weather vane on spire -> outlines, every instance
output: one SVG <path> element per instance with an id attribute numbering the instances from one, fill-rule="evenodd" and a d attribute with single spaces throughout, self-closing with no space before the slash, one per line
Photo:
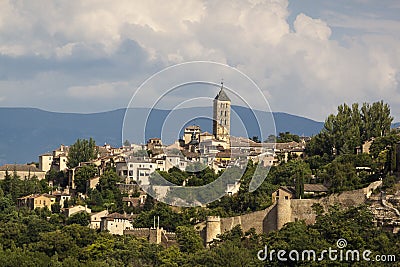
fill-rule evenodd
<path id="1" fill-rule="evenodd" d="M 221 78 L 221 88 L 223 88 L 224 80 L 225 79 Z"/>

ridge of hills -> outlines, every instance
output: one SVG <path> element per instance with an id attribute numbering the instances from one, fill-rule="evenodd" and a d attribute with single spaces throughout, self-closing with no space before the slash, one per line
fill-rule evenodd
<path id="1" fill-rule="evenodd" d="M 0 108 L 0 122 L 2 126 L 0 130 L 0 165 L 7 163 L 24 163 L 38 160 L 38 155 L 52 151 L 61 144 L 69 145 L 74 143 L 76 139 L 93 137 L 98 145 L 107 143 L 113 146 L 122 146 L 122 128 L 126 109 L 119 109 L 103 112 L 87 114 L 50 112 L 35 108 Z M 273 112 L 272 115 L 275 121 L 276 133 L 283 132 L 289 132 L 303 136 L 311 136 L 317 134 L 323 126 L 323 122 L 319 122 L 299 116 L 289 114 L 282 112 Z M 152 120 L 150 125 L 146 125 L 146 137 L 159 137 L 159 131 L 170 112 L 170 110 L 152 110 Z M 212 124 L 210 119 L 198 118 L 187 123 L 176 133 L 170 133 L 163 137 L 163 142 L 171 143 L 182 134 L 182 129 L 190 123 L 199 125 L 203 131 L 212 132 Z M 196 114 L 212 114 L 212 107 L 194 107 L 196 108 L 174 110 L 174 119 L 190 116 L 195 119 Z M 133 108 L 128 111 L 133 113 L 134 125 L 144 125 L 149 109 L 145 108 Z M 247 108 L 239 106 L 232 106 L 232 110 L 242 118 L 252 117 L 253 111 Z M 249 137 L 259 134 L 258 124 L 253 121 L 245 119 L 247 121 L 245 126 Z M 134 135 L 130 141 L 136 143 L 144 143 L 145 139 L 140 140 L 140 134 Z M 232 124 L 231 129 L 231 135 L 235 136 L 240 130 Z M 253 112 L 260 116 L 272 116 L 262 111 Z M 274 134 L 272 129 L 267 133 Z"/>

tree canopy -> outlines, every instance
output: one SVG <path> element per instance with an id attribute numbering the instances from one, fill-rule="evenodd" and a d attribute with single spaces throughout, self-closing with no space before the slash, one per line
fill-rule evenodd
<path id="1" fill-rule="evenodd" d="M 332 114 L 328 116 L 321 132 L 312 138 L 307 147 L 306 152 L 310 155 L 318 155 L 322 156 L 326 154 L 330 156 L 344 154 L 355 153 L 357 147 L 361 146 L 364 142 L 369 140 L 373 137 L 381 137 L 390 133 L 391 123 L 393 119 L 390 115 L 390 107 L 381 101 L 372 104 L 364 103 L 361 108 L 356 102 L 351 106 L 344 104 L 339 106 L 336 115 Z"/>
<path id="2" fill-rule="evenodd" d="M 95 143 L 94 139 L 90 138 L 89 140 L 85 139 L 77 139 L 77 140 L 74 144 L 69 147 L 68 156 L 68 160 L 67 165 L 69 168 L 73 168 L 79 165 L 79 163 L 83 162 L 87 162 L 93 159 L 97 158 L 98 150 Z"/>

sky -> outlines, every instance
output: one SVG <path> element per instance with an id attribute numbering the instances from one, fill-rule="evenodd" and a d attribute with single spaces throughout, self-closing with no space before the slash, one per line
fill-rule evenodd
<path id="1" fill-rule="evenodd" d="M 273 111 L 286 112 L 322 121 L 342 103 L 371 102 L 382 100 L 390 105 L 395 121 L 400 119 L 400 2 L 396 0 L 299 0 L 240 0 L 198 1 L 176 0 L 172 1 L 90 0 L 80 1 L 60 0 L 12 1 L 0 0 L 0 107 L 34 107 L 50 111 L 88 113 L 104 111 L 127 107 L 133 94 L 142 83 L 153 74 L 175 64 L 197 60 L 218 62 L 236 68 L 250 77 L 261 89 Z M 146 105 L 146 94 L 142 94 L 143 102 L 137 101 Z M 253 95 L 252 89 L 248 88 L 248 94 Z M 153 93 L 157 95 L 157 87 Z"/>

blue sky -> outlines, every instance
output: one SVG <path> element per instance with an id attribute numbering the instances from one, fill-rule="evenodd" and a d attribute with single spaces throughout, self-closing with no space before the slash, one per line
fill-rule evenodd
<path id="1" fill-rule="evenodd" d="M 368 102 L 383 100 L 391 105 L 393 116 L 400 121 L 400 9 L 400 1 L 355 0 L 325 1 L 306 0 L 296 1 L 277 0 L 219 1 L 89 1 L 4 1 L 0 2 L 0 107 L 35 107 L 51 111 L 91 113 L 125 107 L 138 86 L 150 76 L 168 66 L 192 60 L 208 60 L 227 64 L 244 72 L 257 83 L 268 100 L 272 110 L 300 115 L 321 121 L 341 103 Z M 143 106 L 151 105 L 143 95 Z"/>

